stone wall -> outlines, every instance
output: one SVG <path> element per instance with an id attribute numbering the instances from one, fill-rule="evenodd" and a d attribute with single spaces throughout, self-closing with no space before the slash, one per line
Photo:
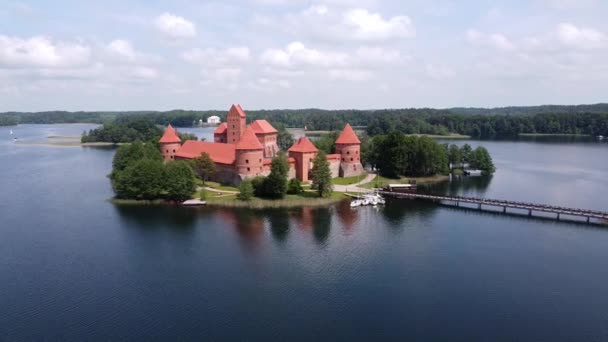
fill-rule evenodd
<path id="1" fill-rule="evenodd" d="M 332 177 L 333 178 L 339 177 L 340 175 L 340 160 L 338 159 L 328 159 L 328 161 Z"/>

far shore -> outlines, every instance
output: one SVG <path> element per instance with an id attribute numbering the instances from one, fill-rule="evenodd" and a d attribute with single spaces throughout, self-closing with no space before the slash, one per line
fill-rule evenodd
<path id="1" fill-rule="evenodd" d="M 60 141 L 38 142 L 22 141 L 18 141 L 14 144 L 23 145 L 39 145 L 59 147 L 75 147 L 79 146 L 84 147 L 102 147 L 120 145 L 120 143 L 102 142 L 96 142 L 82 143 L 78 141 Z"/>
<path id="2" fill-rule="evenodd" d="M 591 135 L 583 134 L 577 134 L 557 133 L 553 134 L 533 133 L 520 133 L 517 135 L 522 136 L 532 136 L 530 137 L 537 136 L 557 136 L 555 137 L 562 136 L 567 136 L 584 137 L 588 137 Z"/>

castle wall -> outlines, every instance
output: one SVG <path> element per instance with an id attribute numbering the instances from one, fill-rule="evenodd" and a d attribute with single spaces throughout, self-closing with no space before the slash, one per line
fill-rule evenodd
<path id="1" fill-rule="evenodd" d="M 227 136 L 226 132 L 222 134 L 214 134 L 214 142 L 219 143 L 226 143 L 227 141 Z"/>
<path id="2" fill-rule="evenodd" d="M 264 172 L 263 165 L 263 155 L 262 150 L 236 150 L 236 172 L 241 175 L 246 176 L 255 176 L 260 175 Z"/>
<path id="3" fill-rule="evenodd" d="M 334 178 L 339 177 L 340 175 L 340 159 L 328 159 L 328 161 L 331 173 L 331 177 Z"/>
<path id="4" fill-rule="evenodd" d="M 363 173 L 363 167 L 360 161 L 360 144 L 336 144 L 336 153 L 340 154 L 340 160 L 341 162 L 339 174 L 340 177 L 348 177 L 357 176 Z"/>
<path id="5" fill-rule="evenodd" d="M 181 144 L 179 143 L 160 143 L 161 154 L 162 154 L 164 161 L 168 161 L 176 159 L 175 158 L 176 151 L 180 150 Z"/>
<path id="6" fill-rule="evenodd" d="M 277 136 L 276 132 L 271 134 L 256 134 L 256 136 L 264 148 L 264 158 L 274 158 L 279 150 L 277 143 Z"/>

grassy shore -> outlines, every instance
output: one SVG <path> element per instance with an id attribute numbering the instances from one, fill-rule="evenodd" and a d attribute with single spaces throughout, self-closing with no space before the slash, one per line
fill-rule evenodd
<path id="1" fill-rule="evenodd" d="M 51 135 L 53 136 L 48 136 L 48 139 L 56 139 L 73 140 L 80 140 L 81 138 L 81 136 L 76 136 L 64 135 L 66 136 L 58 135 Z"/>
<path id="2" fill-rule="evenodd" d="M 339 185 L 349 185 L 357 183 L 363 180 L 364 180 L 367 175 L 368 174 L 363 174 L 359 176 L 347 177 L 337 177 L 332 179 L 332 184 Z"/>
<path id="3" fill-rule="evenodd" d="M 379 188 L 387 186 L 389 184 L 406 184 L 410 182 L 415 180 L 418 185 L 436 183 L 445 181 L 449 179 L 449 175 L 434 175 L 436 176 L 420 177 L 413 177 L 389 178 L 384 177 L 380 176 L 376 177 L 372 182 L 360 185 L 361 188 L 371 189 L 372 188 Z"/>
<path id="4" fill-rule="evenodd" d="M 307 191 L 300 195 L 287 195 L 284 199 L 272 200 L 254 197 L 249 201 L 243 201 L 236 199 L 236 195 L 212 197 L 207 197 L 207 206 L 229 207 L 250 208 L 258 209 L 269 208 L 282 208 L 305 207 L 321 207 L 331 205 L 349 198 L 342 193 L 334 192 L 330 198 L 319 198 L 316 193 Z"/>

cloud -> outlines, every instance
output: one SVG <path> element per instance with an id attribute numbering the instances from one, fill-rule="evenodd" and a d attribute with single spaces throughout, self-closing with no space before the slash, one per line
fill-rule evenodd
<path id="1" fill-rule="evenodd" d="M 400 62 L 404 60 L 409 60 L 409 57 L 403 57 L 400 51 L 395 49 L 389 49 L 378 47 L 368 47 L 365 46 L 357 48 L 356 55 L 359 63 L 367 65 L 372 65 L 379 66 L 388 64 L 392 64 Z"/>
<path id="2" fill-rule="evenodd" d="M 466 38 L 468 42 L 474 45 L 489 47 L 499 50 L 506 51 L 513 51 L 516 47 L 515 45 L 510 39 L 503 35 L 498 33 L 488 34 L 483 33 L 473 29 L 469 29 L 466 34 Z"/>
<path id="3" fill-rule="evenodd" d="M 362 69 L 331 69 L 327 72 L 331 80 L 356 81 L 356 82 L 367 81 L 373 79 L 375 75 L 371 71 Z"/>
<path id="4" fill-rule="evenodd" d="M 379 13 L 372 13 L 365 9 L 352 9 L 344 13 L 343 18 L 343 24 L 352 29 L 352 37 L 357 40 L 370 41 L 384 41 L 399 38 L 406 38 L 415 36 L 415 32 L 413 26 L 409 17 L 405 16 L 396 16 L 389 19 L 384 19 Z"/>
<path id="5" fill-rule="evenodd" d="M 154 68 L 147 67 L 141 66 L 140 66 L 133 68 L 129 73 L 129 75 L 137 79 L 142 79 L 147 80 L 154 79 L 158 78 L 159 74 L 158 70 Z"/>
<path id="6" fill-rule="evenodd" d="M 557 36 L 560 42 L 566 45 L 586 49 L 602 47 L 606 46 L 607 40 L 606 35 L 601 32 L 591 28 L 578 27 L 570 23 L 561 23 L 557 29 Z"/>
<path id="7" fill-rule="evenodd" d="M 125 40 L 120 39 L 116 39 L 111 42 L 107 45 L 106 49 L 111 56 L 118 59 L 128 61 L 135 61 L 137 54 L 131 43 Z"/>
<path id="8" fill-rule="evenodd" d="M 292 42 L 283 49 L 268 49 L 263 52 L 260 57 L 261 63 L 277 67 L 289 68 L 298 66 L 321 67 L 343 66 L 347 64 L 348 55 L 347 54 L 335 52 L 326 52 L 314 49 L 307 48 L 302 42 Z"/>
<path id="9" fill-rule="evenodd" d="M 427 63 L 425 67 L 427 73 L 431 78 L 439 80 L 451 78 L 455 76 L 455 72 L 450 68 L 444 65 L 435 64 L 429 63 Z"/>
<path id="10" fill-rule="evenodd" d="M 84 44 L 76 42 L 70 42 L 54 41 L 50 38 L 41 36 L 37 36 L 25 39 L 0 35 L 0 67 L 34 67 L 57 68 L 75 67 L 84 65 L 90 62 L 91 54 L 91 48 Z"/>
<path id="11" fill-rule="evenodd" d="M 233 47 L 221 50 L 212 48 L 202 49 L 197 48 L 186 51 L 181 54 L 182 59 L 193 64 L 209 66 L 211 65 L 216 66 L 222 65 L 239 64 L 248 62 L 250 58 L 250 51 L 248 47 Z"/>
<path id="12" fill-rule="evenodd" d="M 190 21 L 182 17 L 174 15 L 170 13 L 164 13 L 155 19 L 155 24 L 156 28 L 164 35 L 169 38 L 179 39 L 182 38 L 191 38 L 196 37 L 197 33 L 195 25 Z"/>

